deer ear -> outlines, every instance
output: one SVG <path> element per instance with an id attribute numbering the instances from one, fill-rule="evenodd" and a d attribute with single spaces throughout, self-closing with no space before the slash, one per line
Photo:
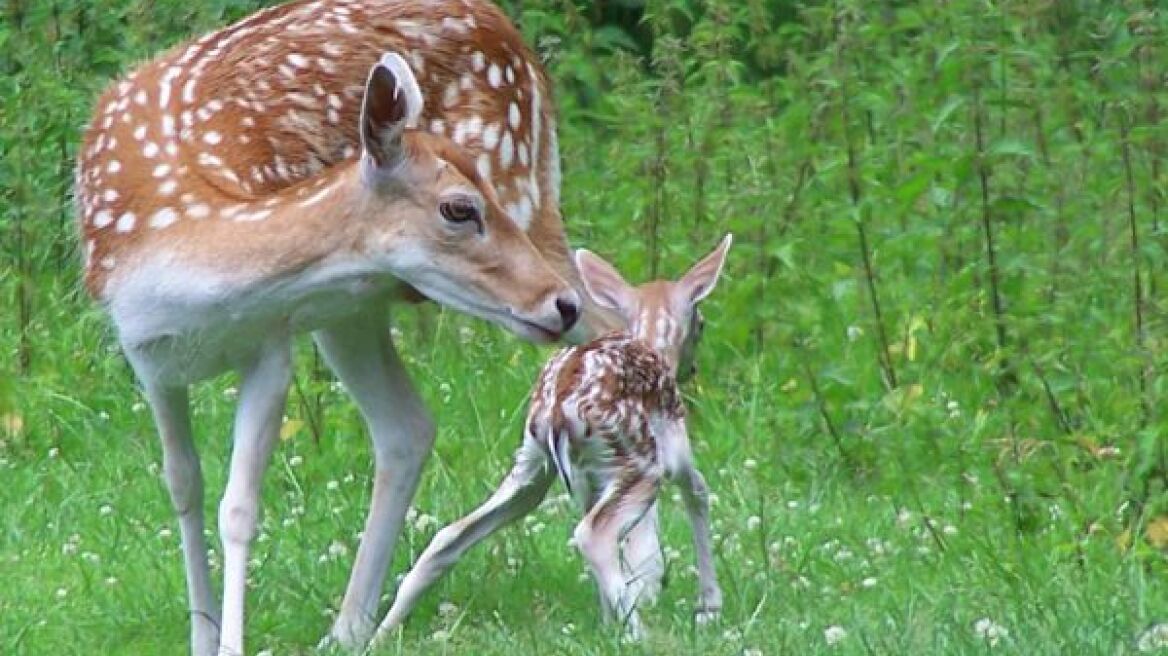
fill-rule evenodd
<path id="1" fill-rule="evenodd" d="M 614 267 L 598 256 L 584 249 L 580 249 L 575 252 L 575 261 L 585 287 L 588 293 L 598 305 L 625 313 L 633 305 L 633 290 Z"/>
<path id="2" fill-rule="evenodd" d="M 678 287 L 686 300 L 690 305 L 695 305 L 706 297 L 713 291 L 722 270 L 729 249 L 732 243 L 732 234 L 727 233 L 715 250 L 706 256 L 691 268 L 678 282 Z"/>
<path id="3" fill-rule="evenodd" d="M 363 101 L 360 122 L 360 132 L 363 149 L 369 154 L 378 169 L 391 170 L 398 166 L 405 158 L 402 136 L 407 126 L 415 125 L 422 112 L 423 104 L 422 95 L 415 77 L 404 59 L 396 53 L 391 52 L 384 55 L 370 70 Z"/>

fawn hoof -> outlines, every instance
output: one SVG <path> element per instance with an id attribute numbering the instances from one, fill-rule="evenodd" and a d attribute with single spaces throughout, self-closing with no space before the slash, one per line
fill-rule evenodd
<path id="1" fill-rule="evenodd" d="M 695 610 L 694 619 L 696 625 L 703 626 L 715 623 L 720 619 L 721 613 L 720 608 L 712 607 L 701 607 Z"/>

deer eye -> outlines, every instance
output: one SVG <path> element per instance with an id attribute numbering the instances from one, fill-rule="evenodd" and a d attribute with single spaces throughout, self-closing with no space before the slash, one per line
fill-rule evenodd
<path id="1" fill-rule="evenodd" d="M 478 208 L 469 198 L 460 198 L 446 201 L 440 204 L 440 212 L 444 219 L 452 223 L 460 224 L 468 222 L 474 222 L 481 225 L 482 218 Z"/>

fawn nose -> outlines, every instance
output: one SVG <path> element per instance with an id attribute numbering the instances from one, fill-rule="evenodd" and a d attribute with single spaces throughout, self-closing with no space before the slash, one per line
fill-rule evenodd
<path id="1" fill-rule="evenodd" d="M 563 332 L 569 331 L 575 324 L 579 317 L 579 304 L 577 296 L 575 292 L 570 292 L 560 296 L 555 300 L 555 305 L 561 319 Z"/>

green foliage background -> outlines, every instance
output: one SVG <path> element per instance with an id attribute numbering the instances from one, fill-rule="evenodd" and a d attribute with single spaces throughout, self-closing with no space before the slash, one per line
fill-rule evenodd
<path id="1" fill-rule="evenodd" d="M 692 397 L 700 457 L 721 495 L 720 566 L 730 594 L 725 626 L 704 637 L 683 628 L 662 644 L 699 653 L 826 651 L 822 628 L 841 623 L 852 635 L 836 649 L 886 653 L 965 652 L 990 648 L 969 626 L 991 615 L 1013 631 L 1002 647 L 1020 653 L 1124 653 L 1148 623 L 1168 620 L 1168 535 L 1165 301 L 1168 191 L 1168 13 L 1157 2 L 661 0 L 516 0 L 505 4 L 556 79 L 565 174 L 564 209 L 573 242 L 611 256 L 631 280 L 677 273 L 728 230 L 737 236 L 725 279 L 706 309 L 710 327 Z M 95 97 L 111 76 L 190 36 L 237 19 L 265 3 L 252 1 L 8 0 L 0 30 L 0 476 L 0 569 L 10 569 L 13 584 L 0 593 L 0 652 L 67 653 L 95 643 L 111 653 L 176 653 L 185 633 L 181 572 L 173 544 L 156 548 L 170 509 L 150 463 L 159 460 L 149 423 L 106 321 L 81 292 L 69 194 L 74 154 Z M 252 644 L 272 638 L 279 654 L 310 644 L 327 622 L 310 609 L 336 604 L 347 560 L 317 569 L 315 557 L 338 531 L 352 535 L 360 524 L 367 464 L 359 423 L 307 349 L 289 415 L 289 444 L 269 482 L 270 537 L 286 551 L 264 544 L 253 603 L 259 610 Z M 469 508 L 504 470 L 522 418 L 523 393 L 546 354 L 462 317 L 426 310 L 400 317 L 403 347 L 443 427 L 437 453 L 418 503 L 445 523 Z M 457 619 L 418 620 L 397 649 L 420 650 L 440 625 L 445 649 L 458 653 L 504 653 L 513 642 L 547 644 L 547 654 L 626 650 L 595 621 L 585 586 L 561 546 L 571 522 L 560 516 L 563 532 L 506 538 L 433 597 L 479 599 L 475 577 L 535 589 L 536 610 L 487 594 Z M 200 429 L 223 436 L 229 424 L 228 380 L 201 389 Z M 304 490 L 344 471 L 352 496 L 339 506 Z M 211 494 L 220 490 L 224 439 L 205 439 Z M 676 589 L 656 623 L 686 627 L 683 589 Z M 838 554 L 871 551 L 872 539 L 902 541 L 899 552 L 866 553 L 864 568 Z M 398 571 L 433 530 L 422 526 L 399 551 Z M 74 534 L 112 575 L 78 560 Z M 500 564 L 514 550 L 536 571 L 514 572 Z M 528 612 L 563 629 L 518 629 Z M 879 578 L 881 597 L 865 597 L 857 580 Z M 308 507 L 307 518 L 292 530 L 278 520 Z M 125 504 L 113 524 L 96 507 Z M 684 525 L 671 523 L 672 543 L 684 546 Z M 66 611 L 75 604 L 95 609 L 79 621 Z M 120 593 L 101 587 L 106 575 L 121 580 Z M 299 471 L 287 464 L 294 453 L 309 461 Z"/>

